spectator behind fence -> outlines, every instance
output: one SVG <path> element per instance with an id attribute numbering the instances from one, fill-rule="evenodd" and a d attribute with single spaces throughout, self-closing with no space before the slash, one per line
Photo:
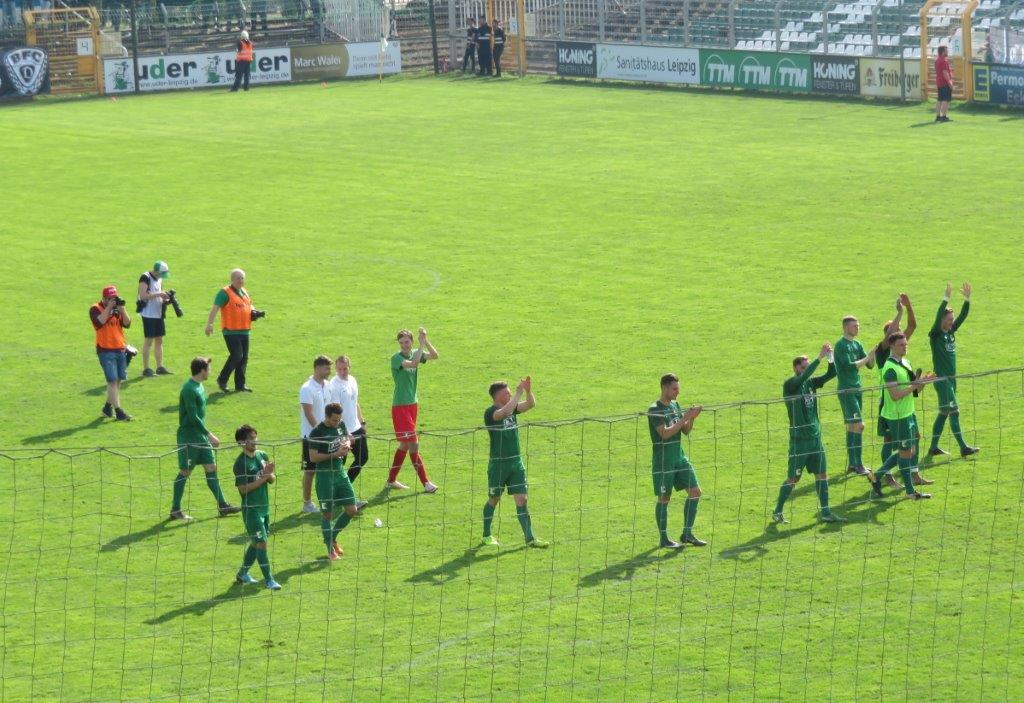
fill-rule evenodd
<path id="1" fill-rule="evenodd" d="M 505 32 L 503 28 L 501 20 L 496 19 L 494 25 L 494 42 L 493 63 L 495 70 L 495 75 L 500 78 L 501 76 L 501 58 L 505 45 Z"/>
<path id="2" fill-rule="evenodd" d="M 478 53 L 479 75 L 491 75 L 492 71 L 491 36 L 491 29 L 487 22 L 486 17 L 481 17 L 476 34 L 477 49 Z"/>
<path id="3" fill-rule="evenodd" d="M 250 80 L 251 65 L 254 57 L 254 47 L 246 30 L 242 30 L 237 45 L 234 82 L 230 92 L 236 92 L 244 80 L 244 91 L 248 91 Z"/>
<path id="4" fill-rule="evenodd" d="M 125 309 L 125 301 L 118 296 L 117 288 L 111 285 L 103 288 L 100 301 L 90 307 L 90 316 L 95 332 L 95 347 L 106 382 L 106 402 L 102 409 L 102 414 L 120 421 L 127 421 L 131 419 L 120 407 L 119 396 L 120 382 L 127 379 L 127 347 L 123 330 L 131 325 L 131 321 Z"/>
<path id="5" fill-rule="evenodd" d="M 473 17 L 467 19 L 467 35 L 465 48 L 462 65 L 462 72 L 465 73 L 468 65 L 474 73 L 476 70 L 476 60 L 475 56 L 476 48 L 476 21 Z"/>

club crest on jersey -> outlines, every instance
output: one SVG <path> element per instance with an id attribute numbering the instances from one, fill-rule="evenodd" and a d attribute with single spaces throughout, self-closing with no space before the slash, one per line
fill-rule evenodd
<path id="1" fill-rule="evenodd" d="M 4 74 L 13 88 L 19 95 L 26 96 L 36 95 L 42 87 L 47 75 L 48 61 L 47 54 L 43 50 L 36 48 L 26 47 L 12 50 L 6 53 L 2 59 Z"/>

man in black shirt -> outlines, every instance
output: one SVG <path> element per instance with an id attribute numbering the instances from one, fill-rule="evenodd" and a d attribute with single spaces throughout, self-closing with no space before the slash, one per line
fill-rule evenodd
<path id="1" fill-rule="evenodd" d="M 465 73 L 468 65 L 474 73 L 476 69 L 476 61 L 475 57 L 476 47 L 476 20 L 471 17 L 467 19 L 467 37 L 462 66 L 462 72 Z"/>
<path id="2" fill-rule="evenodd" d="M 491 29 L 487 22 L 486 17 L 480 19 L 476 33 L 476 37 L 479 68 L 480 66 L 479 75 L 492 75 L 491 35 Z"/>
<path id="3" fill-rule="evenodd" d="M 505 34 L 501 20 L 495 20 L 494 33 L 494 47 L 493 62 L 497 77 L 501 78 L 501 57 L 504 49 L 505 41 Z"/>

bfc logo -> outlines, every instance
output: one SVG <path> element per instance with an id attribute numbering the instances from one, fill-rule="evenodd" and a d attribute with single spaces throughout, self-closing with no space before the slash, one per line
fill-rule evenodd
<path id="1" fill-rule="evenodd" d="M 25 47 L 11 50 L 4 54 L 0 63 L 2 63 L 4 83 L 19 96 L 31 96 L 43 91 L 47 87 L 49 75 L 48 70 L 48 58 L 46 52 L 34 47 Z"/>

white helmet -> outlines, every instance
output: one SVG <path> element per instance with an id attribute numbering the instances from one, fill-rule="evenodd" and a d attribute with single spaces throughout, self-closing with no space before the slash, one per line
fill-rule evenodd
<path id="1" fill-rule="evenodd" d="M 241 33 L 241 39 L 245 41 L 249 41 L 249 34 L 247 30 L 242 30 Z"/>

